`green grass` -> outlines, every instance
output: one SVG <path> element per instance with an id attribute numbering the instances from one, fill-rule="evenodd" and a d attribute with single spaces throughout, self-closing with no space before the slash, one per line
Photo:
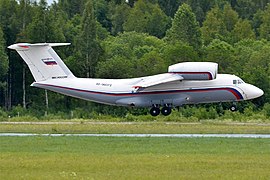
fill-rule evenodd
<path id="1" fill-rule="evenodd" d="M 265 134 L 269 134 L 270 130 L 270 124 L 254 124 L 249 123 L 245 124 L 219 123 L 214 122 L 200 123 L 175 123 L 155 122 L 151 122 L 145 123 L 141 122 L 131 123 L 111 123 L 107 124 L 105 123 L 77 122 L 74 124 L 0 124 L 0 132 L 10 132 L 45 133 L 106 133 L 163 133 L 167 134 L 176 133 L 235 133 L 233 134 L 240 133 Z"/>
<path id="2" fill-rule="evenodd" d="M 159 138 L 91 137 L 0 137 L 0 179 L 104 179 L 221 179 L 268 179 L 270 176 L 270 143 L 269 139 L 238 139 L 216 138 Z"/>
<path id="3" fill-rule="evenodd" d="M 140 138 L 116 137 L 46 137 L 38 136 L 36 137 L 0 137 L 0 179 L 221 179 L 268 179 L 270 176 L 270 139 L 208 138 Z M 185 124 L 177 123 L 153 122 L 119 123 L 77 122 L 74 124 L 0 124 L 0 132 L 56 133 L 252 133 L 269 134 L 270 130 L 270 124 L 236 124 L 220 122 L 189 123 Z"/>

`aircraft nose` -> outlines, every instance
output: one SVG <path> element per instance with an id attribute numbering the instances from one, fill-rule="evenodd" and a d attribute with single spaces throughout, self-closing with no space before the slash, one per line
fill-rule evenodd
<path id="1" fill-rule="evenodd" d="M 245 91 L 244 89 L 247 99 L 252 99 L 257 98 L 263 95 L 264 93 L 261 89 L 255 86 L 248 84 L 247 85 L 245 88 Z"/>

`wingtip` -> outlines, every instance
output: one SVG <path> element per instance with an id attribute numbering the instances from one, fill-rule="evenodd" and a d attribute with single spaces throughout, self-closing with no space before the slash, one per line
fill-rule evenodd
<path id="1" fill-rule="evenodd" d="M 8 46 L 8 49 L 17 50 L 25 50 L 29 49 L 29 44 L 27 43 L 18 43 L 16 44 L 15 44 Z"/>

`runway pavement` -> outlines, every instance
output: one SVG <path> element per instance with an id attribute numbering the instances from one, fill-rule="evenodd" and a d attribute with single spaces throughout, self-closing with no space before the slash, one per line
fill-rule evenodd
<path id="1" fill-rule="evenodd" d="M 45 134 L 25 133 L 0 133 L 0 136 L 3 137 L 18 137 L 37 136 L 47 136 L 56 137 L 71 136 L 90 137 L 154 137 L 162 137 L 167 138 L 165 137 L 174 138 L 270 138 L 270 134 Z"/>
<path id="2" fill-rule="evenodd" d="M 112 124 L 110 125 L 119 124 L 128 124 L 132 125 L 137 124 L 151 124 L 162 123 L 170 125 L 199 125 L 204 123 L 203 121 L 201 122 L 187 122 L 189 123 L 181 122 L 140 122 L 111 122 L 93 121 L 55 121 L 57 122 L 51 121 L 47 121 L 29 122 L 12 122 L 7 121 L 3 122 L 0 122 L 0 126 L 2 123 L 3 125 L 7 124 L 14 125 L 54 125 L 61 124 L 66 125 L 85 124 Z M 222 123 L 220 124 L 231 125 L 247 125 L 266 126 L 270 126 L 270 123 L 266 123 L 246 122 L 248 123 L 242 122 L 217 122 L 217 124 Z M 207 120 L 206 122 L 208 122 Z"/>

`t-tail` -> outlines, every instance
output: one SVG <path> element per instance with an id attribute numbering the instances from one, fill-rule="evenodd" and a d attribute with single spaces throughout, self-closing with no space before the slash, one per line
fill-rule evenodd
<path id="1" fill-rule="evenodd" d="M 51 47 L 58 46 L 70 45 L 70 43 L 43 43 L 33 44 L 23 43 L 19 43 L 17 44 L 13 44 L 7 48 L 16 50 L 26 63 L 28 66 L 36 82 L 43 81 L 51 79 L 71 78 L 75 77 L 71 71 L 68 68 L 57 54 Z"/>

